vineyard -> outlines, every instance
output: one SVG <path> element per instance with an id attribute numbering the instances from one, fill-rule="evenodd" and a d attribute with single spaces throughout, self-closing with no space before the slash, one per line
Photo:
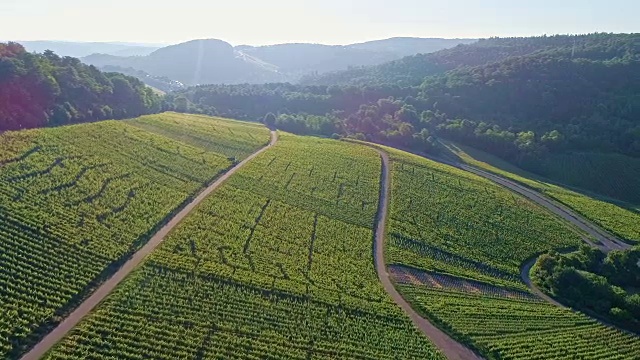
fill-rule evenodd
<path id="1" fill-rule="evenodd" d="M 131 125 L 135 121 L 112 121 L 48 129 L 3 133 L 0 137 L 0 294 L 0 358 L 17 357 L 86 296 L 95 285 L 111 273 L 134 251 L 144 244 L 165 219 L 202 188 L 233 164 L 230 157 L 255 151 L 268 141 L 269 133 L 266 128 L 228 121 L 233 131 L 254 140 L 234 143 L 234 135 L 222 132 L 219 136 L 225 138 L 229 151 L 213 152 L 181 134 L 181 128 L 173 127 L 161 134 L 147 131 Z M 186 126 L 201 120 L 185 115 L 173 115 L 175 120 Z M 162 116 L 144 118 L 146 122 L 162 128 L 168 120 Z M 195 126 L 188 131 L 206 138 L 212 127 L 206 129 Z"/>
<path id="2" fill-rule="evenodd" d="M 398 289 L 414 308 L 458 340 L 473 347 L 483 356 L 491 359 L 635 359 L 640 352 L 640 339 L 600 324 L 584 315 L 553 306 L 534 297 L 520 278 L 520 266 L 529 258 L 545 250 L 574 247 L 581 243 L 580 234 L 537 205 L 484 179 L 464 171 L 392 149 L 385 148 L 392 156 L 390 210 L 387 233 L 386 262 Z"/>
<path id="3" fill-rule="evenodd" d="M 187 115 L 168 112 L 163 114 L 143 116 L 126 122 L 128 124 L 156 134 L 201 148 L 205 150 L 240 160 L 245 158 L 256 150 L 256 143 L 265 144 L 268 140 L 268 135 L 265 128 L 260 124 L 236 121 L 229 121 L 224 119 L 198 115 Z"/>
<path id="4" fill-rule="evenodd" d="M 521 264 L 531 256 L 551 248 L 562 248 L 576 246 L 581 243 L 579 235 L 537 205 L 489 181 L 457 169 L 415 156 L 395 151 L 392 155 L 391 205 L 390 209 L 387 251 L 387 263 L 404 263 L 420 268 L 507 286 L 524 287 L 519 278 Z"/>
<path id="5" fill-rule="evenodd" d="M 574 191 L 558 185 L 552 184 L 503 161 L 493 156 L 474 149 L 448 144 L 448 148 L 461 160 L 471 165 L 500 175 L 526 185 L 569 207 L 586 218 L 619 237 L 632 242 L 640 242 L 640 212 L 638 206 Z M 590 169 L 581 170 L 582 172 L 597 173 L 606 180 L 599 177 L 599 181 L 605 184 L 607 188 L 613 187 L 613 193 L 631 194 L 626 197 L 632 199 L 640 192 L 638 188 L 637 175 L 639 166 L 636 161 L 620 163 L 618 157 L 600 159 L 583 159 L 586 164 L 579 165 L 586 168 L 590 160 L 596 161 L 600 169 L 607 160 L 611 161 L 616 160 L 615 166 L 616 171 L 596 170 L 596 164 Z M 559 157 L 553 166 L 560 168 L 574 168 L 580 156 L 573 156 L 569 165 L 568 159 Z M 619 178 L 613 182 L 611 178 Z M 572 180 L 560 178 L 566 181 Z"/>
<path id="6" fill-rule="evenodd" d="M 543 302 L 520 299 L 508 299 L 475 295 L 466 293 L 405 285 L 398 287 L 404 296 L 423 314 L 458 338 L 472 345 L 490 359 L 637 359 L 640 352 L 640 340 L 636 337 L 602 325 L 584 315 Z"/>
<path id="7" fill-rule="evenodd" d="M 93 359 L 119 358 L 140 359 L 147 357 L 162 359 L 189 358 L 203 359 L 326 358 L 388 359 L 407 358 L 442 358 L 429 341 L 423 337 L 387 295 L 378 280 L 374 267 L 372 249 L 374 217 L 377 210 L 381 164 L 379 155 L 370 148 L 355 144 L 282 134 L 278 144 L 253 160 L 231 177 L 225 185 L 210 196 L 176 228 L 144 264 L 58 346 L 49 355 L 49 359 L 81 359 L 90 354 Z"/>

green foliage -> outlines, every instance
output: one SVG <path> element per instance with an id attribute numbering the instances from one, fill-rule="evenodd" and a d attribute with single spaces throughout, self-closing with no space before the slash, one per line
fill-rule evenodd
<path id="1" fill-rule="evenodd" d="M 203 130 L 197 126 L 202 119 L 181 115 L 160 116 L 126 121 L 113 121 L 0 134 L 0 275 L 0 358 L 15 358 L 83 299 L 96 284 L 115 271 L 130 254 L 140 248 L 168 217 L 199 190 L 232 165 L 226 155 L 213 152 L 186 137 L 200 130 L 202 138 L 207 138 L 213 126 Z M 232 152 L 249 146 L 255 151 L 268 140 L 268 131 L 264 127 L 234 123 L 231 128 L 255 138 L 253 142 L 233 142 L 234 134 L 223 133 Z M 131 126 L 140 122 L 157 126 L 173 136 L 165 136 Z M 166 128 L 173 118 L 190 129 L 186 134 L 180 128 Z M 213 120 L 212 124 L 221 124 L 221 120 Z"/>
<path id="2" fill-rule="evenodd" d="M 528 186 L 569 207 L 586 218 L 619 237 L 635 243 L 640 240 L 640 214 L 631 204 L 618 202 L 579 190 L 571 190 L 553 183 L 549 180 L 527 172 L 489 154 L 467 147 L 450 144 L 446 144 L 446 148 L 461 161 L 479 168 L 492 172 Z M 616 189 L 617 194 L 626 193 L 625 197 L 632 199 L 637 195 L 637 179 L 631 175 L 637 172 L 634 159 L 617 155 L 595 154 L 578 155 L 569 162 L 562 161 L 564 175 L 560 175 L 560 167 L 553 171 L 553 178 L 560 178 L 570 183 L 569 178 L 575 179 L 580 176 L 593 186 L 601 185 L 601 189 Z"/>
<path id="3" fill-rule="evenodd" d="M 160 111 L 161 105 L 159 97 L 137 79 L 116 73 L 102 73 L 94 67 L 82 64 L 78 59 L 67 57 L 59 57 L 49 50 L 42 54 L 27 53 L 20 45 L 14 43 L 0 44 L 0 131 L 68 124 L 103 119 L 132 117 Z"/>
<path id="4" fill-rule="evenodd" d="M 51 359 L 81 358 L 89 352 L 95 358 L 152 356 L 156 358 L 202 357 L 237 358 L 359 358 L 363 359 L 442 358 L 388 297 L 377 279 L 372 255 L 373 223 L 379 189 L 380 159 L 375 151 L 362 145 L 283 134 L 278 144 L 251 161 L 206 200 L 175 229 L 137 272 L 50 354 Z"/>
<path id="5" fill-rule="evenodd" d="M 411 286 L 401 286 L 400 291 L 418 310 L 441 327 L 476 348 L 488 359 L 614 359 L 635 359 L 640 351 L 640 341 L 637 337 L 600 324 L 584 315 L 543 302 L 521 299 L 504 299 L 480 296 L 473 294 Z"/>
<path id="6" fill-rule="evenodd" d="M 636 289 L 640 287 L 640 248 L 624 251 L 612 251 L 605 255 L 598 250 L 583 247 L 577 252 L 564 255 L 556 253 L 545 254 L 539 258 L 533 269 L 533 278 L 542 288 L 572 306 L 595 314 L 632 331 L 640 332 L 640 314 L 637 295 L 627 292 L 622 288 Z"/>
<path id="7" fill-rule="evenodd" d="M 489 39 L 430 54 L 414 56 L 374 67 L 350 70 L 305 81 L 302 85 L 278 84 L 225 86 L 202 86 L 181 92 L 200 112 L 256 120 L 268 113 L 278 114 L 284 128 L 294 133 L 330 135 L 335 132 L 342 136 L 356 137 L 383 144 L 420 151 L 435 152 L 434 139 L 446 138 L 482 149 L 543 176 L 559 175 L 560 181 L 634 204 L 638 199 L 636 158 L 640 156 L 640 104 L 639 89 L 640 59 L 639 34 L 589 34 L 576 36 Z M 603 164 L 622 164 L 626 159 L 635 164 L 621 174 L 624 180 L 616 181 L 609 174 L 610 167 Z M 584 165 L 564 174 L 567 158 Z M 606 174 L 607 180 L 583 176 L 584 172 Z M 585 169 L 593 160 L 596 171 Z M 574 155 L 585 152 L 597 153 L 593 156 Z"/>
<path id="8" fill-rule="evenodd" d="M 471 278 L 522 287 L 519 277 L 521 264 L 531 256 L 550 248 L 560 248 L 576 246 L 580 243 L 579 235 L 537 205 L 489 181 L 472 174 L 413 155 L 389 149 L 392 154 L 392 185 L 389 230 L 390 240 L 388 262 L 404 262 L 409 259 L 413 259 L 410 265 Z"/>
<path id="9" fill-rule="evenodd" d="M 509 359 L 608 358 L 633 359 L 640 349 L 640 343 L 636 338 L 600 324 L 583 315 L 545 303 L 530 293 L 520 278 L 520 268 L 525 261 L 544 250 L 577 246 L 581 241 L 579 235 L 545 210 L 525 199 L 491 182 L 472 174 L 413 155 L 387 148 L 392 158 L 390 215 L 387 239 L 386 260 L 391 269 L 406 267 L 412 268 L 407 281 L 397 281 L 399 290 L 416 309 L 455 338 L 475 348 L 485 357 L 491 359 Z M 586 270 L 604 258 L 586 246 L 581 253 L 566 261 L 581 263 Z M 543 255 L 540 259 L 540 268 L 554 268 L 557 260 Z M 565 289 L 584 274 L 577 271 L 573 274 L 565 274 Z M 630 315 L 630 311 L 617 304 L 620 310 L 612 310 L 619 317 Z M 425 269 L 430 276 L 422 276 L 421 269 Z M 601 287 L 603 296 L 610 293 Z M 616 261 L 626 264 L 631 261 Z"/>

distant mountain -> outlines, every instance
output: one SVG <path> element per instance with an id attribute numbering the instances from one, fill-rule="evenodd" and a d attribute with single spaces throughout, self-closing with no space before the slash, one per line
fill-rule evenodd
<path id="1" fill-rule="evenodd" d="M 597 33 L 584 35 L 565 35 L 524 38 L 493 38 L 425 55 L 415 55 L 380 65 L 321 75 L 310 81 L 297 84 L 279 84 L 226 86 L 214 85 L 188 89 L 179 93 L 202 112 L 245 119 L 262 119 L 267 113 L 279 114 L 276 124 L 283 130 L 300 133 L 314 133 L 332 137 L 334 133 L 423 150 L 436 146 L 432 139 L 442 137 L 481 149 L 541 174 L 547 171 L 545 158 L 549 153 L 588 152 L 619 153 L 640 159 L 640 34 L 617 34 Z M 607 196 L 619 196 L 613 191 L 607 191 Z"/>
<path id="2" fill-rule="evenodd" d="M 83 57 L 97 53 L 119 56 L 142 56 L 147 55 L 161 47 L 160 46 L 143 44 L 127 43 L 93 42 L 76 42 L 54 41 L 17 41 L 22 44 L 27 51 L 41 53 L 47 50 L 51 50 L 60 56 Z"/>
<path id="3" fill-rule="evenodd" d="M 106 54 L 94 54 L 83 58 L 84 62 L 100 67 L 111 66 L 141 70 L 153 76 L 165 77 L 188 85 L 284 82 L 296 82 L 303 76 L 309 74 L 317 74 L 357 67 L 375 65 L 401 58 L 405 55 L 437 50 L 474 41 L 465 39 L 461 40 L 404 38 L 396 38 L 365 43 L 343 46 L 333 46 L 314 44 L 286 44 L 255 47 L 246 45 L 234 47 L 224 41 L 212 39 L 196 40 L 159 49 L 145 56 L 117 56 Z"/>
<path id="4" fill-rule="evenodd" d="M 454 39 L 432 38 L 398 37 L 388 39 L 371 41 L 362 43 L 349 45 L 347 48 L 371 51 L 391 53 L 398 58 L 418 54 L 425 54 L 434 52 L 445 49 L 454 47 L 460 44 L 469 44 L 477 42 L 477 39 Z"/>
<path id="5" fill-rule="evenodd" d="M 286 79 L 276 71 L 259 66 L 236 55 L 232 46 L 224 41 L 212 39 L 196 40 L 159 49 L 146 56 L 122 57 L 99 54 L 91 55 L 82 59 L 86 63 L 100 67 L 115 66 L 140 70 L 155 76 L 165 77 L 189 85 L 220 83 L 232 84 L 245 83 L 261 83 L 282 81 Z"/>
<path id="6" fill-rule="evenodd" d="M 501 61 L 513 57 L 529 55 L 547 51 L 557 52 L 556 56 L 577 57 L 583 57 L 595 60 L 607 59 L 620 55 L 615 52 L 624 51 L 628 48 L 628 38 L 636 38 L 635 34 L 624 35 L 620 34 L 609 39 L 606 34 L 591 34 L 587 35 L 561 36 L 545 36 L 526 38 L 495 38 L 483 39 L 470 44 L 465 44 L 428 54 L 418 54 L 375 66 L 355 68 L 347 70 L 308 76 L 301 80 L 302 85 L 374 85 L 391 84 L 403 86 L 416 86 L 421 84 L 426 77 L 441 74 L 457 68 L 479 66 Z M 591 58 L 596 48 L 599 58 Z M 606 37 L 609 42 L 601 40 Z"/>
<path id="7" fill-rule="evenodd" d="M 293 77 L 314 72 L 320 73 L 345 69 L 354 66 L 365 66 L 378 64 L 396 59 L 398 56 L 390 52 L 381 52 L 352 48 L 345 46 L 334 46 L 315 44 L 284 44 L 258 47 L 240 46 L 235 49 L 240 54 L 249 56 L 271 65 L 278 71 Z"/>

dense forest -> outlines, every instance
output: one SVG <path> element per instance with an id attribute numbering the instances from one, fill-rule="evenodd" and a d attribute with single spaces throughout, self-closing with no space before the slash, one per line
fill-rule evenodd
<path id="1" fill-rule="evenodd" d="M 412 56 L 378 66 L 354 69 L 306 79 L 303 84 L 229 85 L 198 86 L 171 95 L 171 100 L 179 111 L 199 112 L 258 121 L 270 113 L 276 114 L 276 125 L 282 129 L 299 133 L 329 136 L 349 136 L 424 151 L 435 151 L 434 138 L 443 137 L 480 148 L 527 168 L 532 168 L 549 154 L 571 151 L 597 151 L 619 153 L 640 158 L 640 34 L 590 34 L 590 35 L 523 38 L 493 38 L 429 54 Z"/>
<path id="2" fill-rule="evenodd" d="M 94 67 L 83 64 L 76 58 L 68 57 L 60 57 L 50 51 L 39 54 L 27 52 L 22 46 L 16 43 L 0 44 L 0 131 L 59 125 L 96 120 L 133 117 L 143 114 L 161 111 L 161 99 L 156 95 L 138 79 L 117 73 L 103 73 Z"/>
<path id="3" fill-rule="evenodd" d="M 605 255 L 601 251 L 584 245 L 578 251 L 567 254 L 561 254 L 554 252 L 542 255 L 537 261 L 532 273 L 533 280 L 547 292 L 555 296 L 568 305 L 596 315 L 631 331 L 640 333 L 640 294 L 636 293 L 640 285 L 640 248 L 623 251 L 612 251 Z"/>

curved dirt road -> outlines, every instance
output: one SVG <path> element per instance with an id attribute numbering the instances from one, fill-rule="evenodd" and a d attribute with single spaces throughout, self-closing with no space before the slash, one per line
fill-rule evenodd
<path id="1" fill-rule="evenodd" d="M 107 297 L 109 293 L 161 243 L 169 232 L 177 225 L 199 204 L 212 192 L 216 189 L 238 170 L 251 160 L 274 145 L 278 139 L 277 131 L 271 131 L 271 139 L 269 144 L 251 155 L 230 169 L 204 190 L 179 212 L 164 226 L 116 272 L 106 281 L 101 285 L 67 317 L 28 352 L 20 360 L 35 360 L 40 358 L 69 332 L 103 300 Z"/>
<path id="2" fill-rule="evenodd" d="M 387 293 L 389 294 L 396 304 L 400 306 L 403 310 L 411 319 L 415 326 L 431 340 L 438 349 L 450 360 L 477 360 L 482 358 L 419 315 L 401 295 L 395 288 L 389 277 L 384 259 L 384 246 L 386 222 L 388 210 L 388 202 L 390 190 L 389 177 L 389 157 L 387 153 L 374 147 L 375 150 L 380 154 L 382 161 L 382 170 L 378 212 L 376 218 L 376 223 L 374 249 L 374 262 L 379 279 Z"/>
<path id="3" fill-rule="evenodd" d="M 632 247 L 608 233 L 589 221 L 563 205 L 549 199 L 536 191 L 515 182 L 489 172 L 482 170 L 463 164 L 459 164 L 458 167 L 464 170 L 478 175 L 520 194 L 542 206 L 584 231 L 598 240 L 600 244 L 595 244 L 585 239 L 588 244 L 595 246 L 605 251 L 625 249 Z"/>
<path id="4" fill-rule="evenodd" d="M 595 244 L 587 239 L 582 239 L 590 245 L 595 246 L 604 251 L 627 249 L 632 246 L 622 241 L 566 206 L 541 194 L 537 191 L 512 180 L 461 162 L 451 160 L 420 152 L 413 152 L 408 149 L 403 149 L 406 151 L 439 163 L 455 167 L 487 179 L 513 191 L 544 207 L 556 215 L 569 222 L 594 238 L 598 240 L 599 244 Z"/>
<path id="5" fill-rule="evenodd" d="M 531 291 L 533 293 L 542 299 L 552 304 L 562 308 L 566 308 L 566 306 L 557 301 L 543 292 L 536 286 L 532 282 L 530 278 L 530 271 L 533 266 L 537 260 L 537 256 L 524 264 L 521 269 L 521 277 L 523 281 Z"/>

